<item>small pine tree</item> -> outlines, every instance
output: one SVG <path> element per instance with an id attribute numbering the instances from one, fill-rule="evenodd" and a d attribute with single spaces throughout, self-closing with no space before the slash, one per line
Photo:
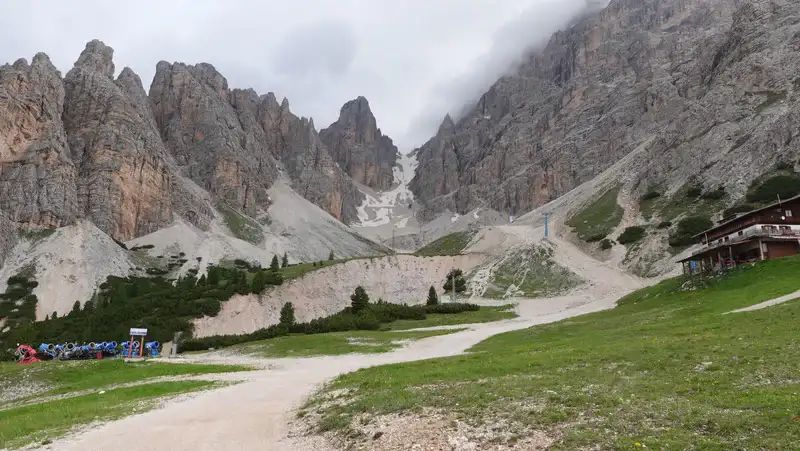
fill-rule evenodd
<path id="1" fill-rule="evenodd" d="M 351 306 L 353 313 L 357 313 L 363 310 L 368 307 L 369 301 L 369 297 L 363 287 L 359 286 L 355 290 L 353 295 L 351 295 Z"/>
<path id="2" fill-rule="evenodd" d="M 207 281 L 208 285 L 213 286 L 219 285 L 220 277 L 219 269 L 215 266 L 208 269 L 208 274 Z"/>
<path id="3" fill-rule="evenodd" d="M 278 271 L 280 268 L 279 260 L 278 259 L 277 255 L 274 255 L 270 265 L 270 270 L 274 271 Z"/>
<path id="4" fill-rule="evenodd" d="M 443 290 L 448 293 L 450 293 L 454 290 L 453 283 L 454 278 L 455 280 L 455 293 L 462 293 L 466 291 L 466 281 L 463 276 L 463 271 L 459 269 L 455 269 L 450 271 L 443 286 Z"/>
<path id="5" fill-rule="evenodd" d="M 75 302 L 70 313 L 70 315 L 79 313 L 81 309 L 81 306 L 79 301 L 75 301 Z"/>
<path id="6" fill-rule="evenodd" d="M 196 285 L 203 286 L 207 285 L 207 279 L 205 274 L 201 276 Z"/>
<path id="7" fill-rule="evenodd" d="M 50 319 L 49 315 L 46 315 L 45 319 L 43 320 L 45 321 L 49 321 Z"/>
<path id="8" fill-rule="evenodd" d="M 331 250 L 329 254 L 328 260 L 331 261 L 333 261 L 335 259 L 334 252 Z"/>
<path id="9" fill-rule="evenodd" d="M 283 255 L 281 265 L 282 268 L 286 268 L 288 265 L 288 256 L 286 252 Z"/>
<path id="10" fill-rule="evenodd" d="M 438 305 L 439 303 L 439 299 L 436 291 L 434 287 L 432 285 L 429 290 L 427 301 L 427 305 L 431 306 Z"/>
<path id="11" fill-rule="evenodd" d="M 58 315 L 57 312 L 54 311 L 51 317 L 53 320 L 58 319 Z"/>
<path id="12" fill-rule="evenodd" d="M 83 310 L 86 312 L 91 312 L 93 309 L 93 301 L 89 300 L 84 303 Z"/>
<path id="13" fill-rule="evenodd" d="M 282 308 L 280 312 L 280 325 L 288 329 L 295 325 L 295 314 L 293 304 L 290 302 L 286 302 Z"/>
<path id="14" fill-rule="evenodd" d="M 266 275 L 263 271 L 259 271 L 261 272 L 256 273 L 251 283 L 251 293 L 258 294 L 264 291 L 266 287 Z"/>

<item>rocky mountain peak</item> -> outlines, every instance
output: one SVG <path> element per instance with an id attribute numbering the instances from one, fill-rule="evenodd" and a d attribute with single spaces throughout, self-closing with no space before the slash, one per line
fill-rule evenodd
<path id="1" fill-rule="evenodd" d="M 95 39 L 87 43 L 83 51 L 73 67 L 92 72 L 100 73 L 108 77 L 113 77 L 115 68 L 113 62 L 113 49 L 99 40 Z"/>
<path id="2" fill-rule="evenodd" d="M 449 134 L 453 134 L 455 128 L 455 124 L 450 114 L 448 112 L 439 127 L 437 132 L 437 136 L 444 136 Z"/>
<path id="3" fill-rule="evenodd" d="M 18 60 L 12 65 L 0 66 L 0 142 L 0 211 L 5 212 L 9 221 L 29 227 L 57 227 L 71 223 L 78 213 L 75 187 L 76 169 L 70 158 L 66 135 L 61 119 L 65 98 L 65 93 L 60 74 L 44 53 L 36 54 L 30 66 L 24 59 Z"/>
<path id="4" fill-rule="evenodd" d="M 390 139 L 382 135 L 375 118 L 365 97 L 361 96 L 342 105 L 338 120 L 320 132 L 320 137 L 331 153 L 335 161 L 355 180 L 374 189 L 384 190 L 389 188 L 393 183 L 393 168 L 397 161 L 398 151 Z"/>

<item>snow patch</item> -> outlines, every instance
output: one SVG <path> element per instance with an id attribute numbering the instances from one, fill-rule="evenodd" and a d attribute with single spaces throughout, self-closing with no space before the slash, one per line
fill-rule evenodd
<path id="1" fill-rule="evenodd" d="M 412 154 L 402 155 L 397 164 L 393 169 L 393 174 L 397 185 L 392 189 L 375 195 L 362 191 L 365 195 L 365 200 L 357 209 L 361 227 L 378 227 L 389 224 L 395 216 L 395 207 L 406 208 L 414 202 L 414 196 L 409 188 L 409 184 L 413 178 L 418 162 Z M 405 219 L 404 228 L 408 218 L 400 218 L 400 220 Z"/>

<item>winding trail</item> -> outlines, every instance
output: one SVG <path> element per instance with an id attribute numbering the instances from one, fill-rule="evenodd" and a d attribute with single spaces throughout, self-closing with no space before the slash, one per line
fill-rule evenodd
<path id="1" fill-rule="evenodd" d="M 320 437 L 293 437 L 291 427 L 295 410 L 322 384 L 341 374 L 372 366 L 457 355 L 493 335 L 562 320 L 571 317 L 612 308 L 621 296 L 643 285 L 641 281 L 588 257 L 568 243 L 555 239 L 558 257 L 576 269 L 589 283 L 569 295 L 555 298 L 515 300 L 519 317 L 511 320 L 469 326 L 466 331 L 416 341 L 399 350 L 384 354 L 332 356 L 294 359 L 264 359 L 215 353 L 184 360 L 201 362 L 255 364 L 262 369 L 245 373 L 236 373 L 200 377 L 204 379 L 243 381 L 241 383 L 169 401 L 161 408 L 98 426 L 55 442 L 46 448 L 60 451 L 123 450 L 174 451 L 229 450 L 290 451 L 328 451 L 333 450 Z"/>

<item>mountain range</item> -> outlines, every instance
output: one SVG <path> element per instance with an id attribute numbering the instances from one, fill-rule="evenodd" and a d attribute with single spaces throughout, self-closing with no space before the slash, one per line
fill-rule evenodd
<path id="1" fill-rule="evenodd" d="M 565 219 L 605 193 L 613 192 L 623 213 L 620 227 L 662 222 L 664 228 L 647 235 L 642 244 L 626 251 L 623 266 L 647 276 L 668 273 L 674 253 L 665 242 L 674 217 L 663 208 L 691 187 L 707 193 L 724 193 L 705 214 L 719 219 L 724 209 L 742 201 L 750 185 L 778 167 L 798 167 L 800 107 L 800 4 L 783 0 L 613 0 L 601 10 L 579 16 L 571 26 L 555 33 L 543 47 L 531 50 L 518 67 L 498 80 L 461 114 L 445 116 L 435 136 L 405 158 L 382 131 L 364 96 L 345 103 L 336 122 L 318 131 L 312 119 L 299 116 L 273 94 L 233 88 L 212 65 L 159 62 L 148 91 L 130 67 L 116 74 L 112 49 L 97 39 L 88 43 L 71 70 L 62 76 L 44 53 L 0 67 L 0 265 L 0 281 L 28 268 L 36 272 L 43 311 L 67 310 L 75 299 L 83 303 L 107 276 L 141 272 L 144 264 L 127 253 L 127 247 L 152 245 L 158 254 L 173 252 L 209 262 L 239 258 L 268 264 L 272 255 L 288 253 L 294 262 L 325 259 L 331 251 L 339 258 L 388 254 L 395 230 L 405 247 L 418 247 L 448 233 L 477 225 L 493 225 L 558 207 Z M 639 200 L 655 192 L 664 202 L 647 212 Z M 391 231 L 372 234 L 363 231 L 366 223 L 393 227 Z M 56 300 L 59 284 L 68 284 L 66 300 Z M 581 244 L 601 258 L 609 258 L 587 243 Z M 566 202 L 581 192 L 581 202 Z"/>

